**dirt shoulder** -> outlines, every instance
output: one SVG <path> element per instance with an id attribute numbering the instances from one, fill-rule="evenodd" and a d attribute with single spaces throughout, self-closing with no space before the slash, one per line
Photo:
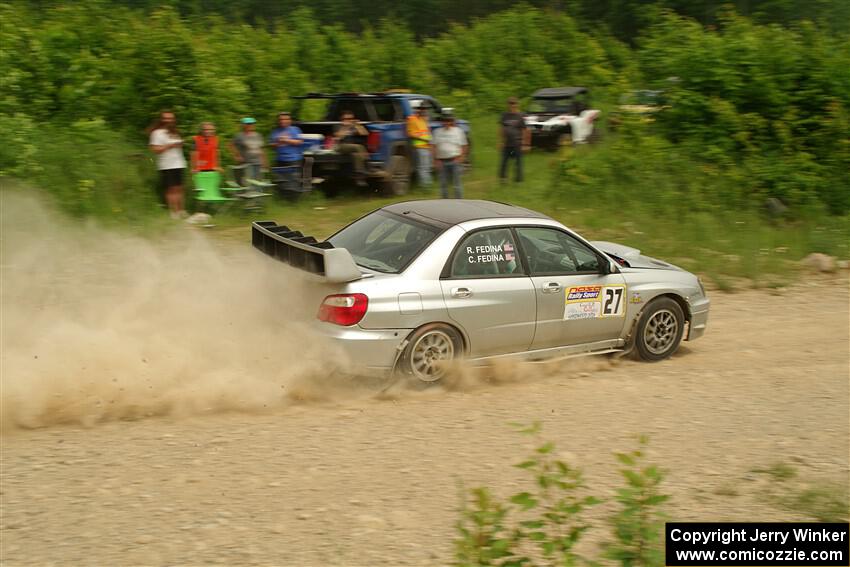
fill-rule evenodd
<path id="1" fill-rule="evenodd" d="M 651 459 L 668 471 L 665 489 L 673 497 L 667 511 L 675 520 L 810 520 L 812 510 L 784 505 L 776 498 L 775 483 L 784 482 L 788 493 L 833 485 L 847 489 L 850 436 L 850 377 L 848 373 L 848 287 L 846 279 L 807 283 L 777 296 L 759 291 L 714 296 L 707 336 L 683 347 L 672 360 L 656 364 L 596 359 L 498 369 L 499 385 L 467 377 L 449 391 L 407 392 L 378 399 L 353 387 L 313 395 L 318 401 L 263 413 L 230 413 L 183 419 L 159 418 L 112 422 L 90 428 L 59 427 L 17 432 L 3 436 L 0 551 L 4 565 L 208 564 L 321 566 L 432 565 L 449 563 L 458 505 L 458 483 L 489 486 L 506 495 L 518 488 L 523 472 L 512 467 L 530 448 L 530 440 L 513 433 L 507 422 L 543 421 L 545 438 L 555 441 L 564 458 L 583 468 L 594 493 L 609 497 L 620 482 L 612 452 L 632 449 L 637 433 L 651 436 Z M 779 464 L 794 470 L 792 480 L 761 472 Z M 608 536 L 601 523 L 590 536 L 597 541 Z"/>

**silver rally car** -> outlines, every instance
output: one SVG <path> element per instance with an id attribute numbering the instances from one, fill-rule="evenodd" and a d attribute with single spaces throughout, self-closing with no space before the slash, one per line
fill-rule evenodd
<path id="1" fill-rule="evenodd" d="M 695 340 L 705 332 L 710 302 L 698 277 L 669 263 L 641 255 L 638 249 L 606 242 L 589 242 L 551 218 L 522 207 L 481 200 L 421 200 L 393 204 L 368 213 L 322 242 L 269 220 L 252 223 L 252 245 L 264 253 L 305 272 L 316 281 L 324 297 L 318 306 L 317 325 L 323 335 L 342 346 L 356 365 L 369 371 L 399 371 L 426 382 L 438 381 L 446 372 L 447 362 L 461 357 L 475 364 L 502 357 L 534 359 L 635 350 L 642 359 L 653 362 L 669 357 L 683 340 Z"/>

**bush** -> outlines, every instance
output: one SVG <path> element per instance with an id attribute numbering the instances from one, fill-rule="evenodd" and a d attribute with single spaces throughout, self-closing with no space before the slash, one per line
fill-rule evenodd
<path id="1" fill-rule="evenodd" d="M 0 148 L 0 175 L 7 177 L 13 176 L 24 181 L 28 185 L 40 187 L 53 197 L 65 211 L 77 217 L 92 216 L 119 221 L 141 219 L 157 209 L 155 188 L 157 183 L 155 166 L 148 149 L 130 144 L 121 135 L 109 130 L 101 120 L 76 122 L 66 127 L 50 125 L 36 127 L 33 121 L 22 115 L 0 116 L 0 128 L 11 134 Z"/>

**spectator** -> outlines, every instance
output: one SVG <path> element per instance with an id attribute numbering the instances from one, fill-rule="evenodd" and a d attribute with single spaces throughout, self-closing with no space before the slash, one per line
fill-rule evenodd
<path id="1" fill-rule="evenodd" d="M 450 176 L 454 185 L 455 198 L 463 198 L 461 179 L 462 169 L 468 147 L 467 138 L 462 129 L 456 126 L 454 117 L 450 114 L 443 114 L 442 119 L 442 127 L 435 130 L 433 136 L 436 161 L 436 167 L 439 172 L 441 198 L 448 198 L 448 181 Z"/>
<path id="2" fill-rule="evenodd" d="M 273 130 L 270 136 L 270 143 L 275 149 L 276 160 L 275 166 L 282 169 L 280 173 L 284 183 L 284 188 L 291 191 L 297 191 L 299 187 L 301 166 L 303 151 L 303 139 L 301 130 L 296 126 L 292 126 L 292 119 L 289 112 L 281 112 L 278 116 L 278 127 Z"/>
<path id="3" fill-rule="evenodd" d="M 175 219 L 188 217 L 185 208 L 183 185 L 183 172 L 186 167 L 186 162 L 182 150 L 183 142 L 176 125 L 176 118 L 173 112 L 162 111 L 156 123 L 149 130 L 150 134 L 149 147 L 157 156 L 157 167 L 160 173 L 162 186 L 165 193 L 165 200 L 170 212 L 171 217 Z"/>
<path id="4" fill-rule="evenodd" d="M 191 169 L 193 173 L 205 171 L 221 171 L 219 164 L 219 142 L 214 125 L 210 122 L 204 122 L 201 126 L 200 134 L 193 137 L 193 145 L 190 157 Z"/>
<path id="5" fill-rule="evenodd" d="M 432 158 L 431 143 L 432 137 L 429 124 L 427 111 L 428 102 L 422 101 L 416 109 L 415 113 L 409 116 L 407 120 L 407 134 L 413 145 L 416 160 L 416 164 L 420 183 L 425 187 L 431 187 L 431 178 Z"/>
<path id="6" fill-rule="evenodd" d="M 256 120 L 251 117 L 246 117 L 241 120 L 242 131 L 237 134 L 229 144 L 230 153 L 236 162 L 244 166 L 242 177 L 237 181 L 241 183 L 248 179 L 260 179 L 262 169 L 268 167 L 267 159 L 263 150 L 264 142 L 262 137 L 255 129 Z"/>
<path id="7" fill-rule="evenodd" d="M 365 165 L 369 155 L 365 147 L 360 143 L 368 135 L 368 131 L 355 117 L 352 111 L 348 110 L 344 110 L 341 115 L 341 124 L 336 127 L 333 134 L 335 142 L 335 149 L 339 154 L 352 156 L 355 172 L 355 180 L 359 186 L 365 185 L 366 172 Z"/>
<path id="8" fill-rule="evenodd" d="M 523 179 L 522 154 L 530 149 L 530 132 L 526 126 L 523 116 L 519 109 L 519 102 L 514 96 L 508 100 L 508 111 L 502 114 L 500 122 L 501 160 L 499 174 L 500 182 L 505 182 L 507 178 L 508 162 L 509 158 L 515 160 L 515 181 L 520 183 Z"/>

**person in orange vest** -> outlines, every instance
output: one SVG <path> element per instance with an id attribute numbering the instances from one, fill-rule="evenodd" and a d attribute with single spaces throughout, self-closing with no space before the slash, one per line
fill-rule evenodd
<path id="1" fill-rule="evenodd" d="M 219 142 L 214 125 L 210 122 L 204 122 L 201 126 L 200 135 L 193 136 L 193 146 L 191 154 L 191 170 L 194 172 L 207 171 L 222 171 L 219 165 Z"/>
<path id="2" fill-rule="evenodd" d="M 407 120 L 407 134 L 413 145 L 418 175 L 420 184 L 424 187 L 430 187 L 432 182 L 431 179 L 431 172 L 433 161 L 431 146 L 432 137 L 428 117 L 427 110 L 428 102 L 422 101 L 416 109 L 415 113 L 410 115 Z"/>

